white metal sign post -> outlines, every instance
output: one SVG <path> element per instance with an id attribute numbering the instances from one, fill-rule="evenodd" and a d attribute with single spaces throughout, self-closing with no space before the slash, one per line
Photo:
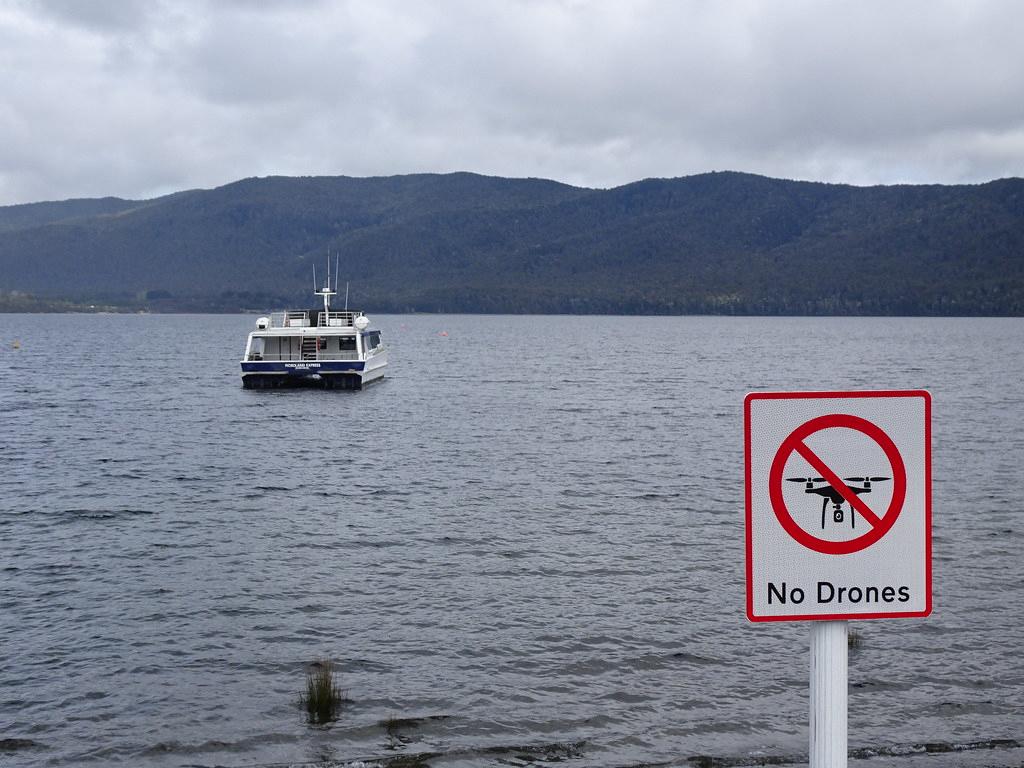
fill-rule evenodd
<path id="1" fill-rule="evenodd" d="M 754 393 L 745 398 L 746 544 L 747 617 L 753 622 L 812 621 L 810 664 L 810 768 L 845 768 L 847 760 L 847 620 L 928 616 L 931 610 L 931 515 L 930 394 L 924 391 L 886 391 L 882 392 Z"/>

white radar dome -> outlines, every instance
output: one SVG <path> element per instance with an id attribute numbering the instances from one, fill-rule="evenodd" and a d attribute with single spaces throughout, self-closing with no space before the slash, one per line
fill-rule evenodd
<path id="1" fill-rule="evenodd" d="M 354 325 L 357 329 L 361 331 L 366 329 L 370 322 L 368 317 L 362 315 L 357 317 L 354 321 Z"/>
<path id="2" fill-rule="evenodd" d="M 270 322 L 269 318 L 265 317 L 259 317 L 256 321 L 256 328 L 259 330 L 264 330 L 269 328 Z"/>

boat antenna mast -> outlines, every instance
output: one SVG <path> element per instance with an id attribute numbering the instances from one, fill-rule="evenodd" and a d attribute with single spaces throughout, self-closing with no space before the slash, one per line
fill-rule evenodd
<path id="1" fill-rule="evenodd" d="M 340 262 L 340 254 L 336 254 L 335 269 L 335 291 L 337 292 L 339 286 L 340 274 L 339 264 Z M 346 289 L 345 296 L 344 311 L 348 313 L 349 293 L 349 282 L 346 280 Z"/>
<path id="2" fill-rule="evenodd" d="M 315 269 L 315 263 L 313 268 L 314 276 L 314 282 L 315 294 L 323 297 L 324 305 L 324 323 L 327 324 L 327 316 L 330 306 L 330 297 L 336 294 L 336 290 L 331 290 L 331 279 L 330 266 L 329 251 L 328 249 L 327 266 L 327 277 L 326 282 L 323 288 L 317 288 Z"/>

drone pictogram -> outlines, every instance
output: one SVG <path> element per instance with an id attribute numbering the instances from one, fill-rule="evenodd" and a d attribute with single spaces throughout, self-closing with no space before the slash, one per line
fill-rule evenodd
<path id="1" fill-rule="evenodd" d="M 833 505 L 833 522 L 843 524 L 845 513 L 843 507 L 844 495 L 822 477 L 791 477 L 785 479 L 790 482 L 796 482 L 805 483 L 804 493 L 818 495 L 823 497 L 821 513 L 821 528 L 825 530 L 826 520 L 826 511 L 830 500 Z M 857 496 L 872 492 L 872 483 L 891 480 L 891 477 L 845 477 L 843 483 L 862 483 L 861 487 L 847 486 L 850 492 Z M 849 513 L 851 529 L 855 529 L 856 514 L 852 508 Z M 817 487 L 816 483 L 827 483 L 823 486 Z"/>

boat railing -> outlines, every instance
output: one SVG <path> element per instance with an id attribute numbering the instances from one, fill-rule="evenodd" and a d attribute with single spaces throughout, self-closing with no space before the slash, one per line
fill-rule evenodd
<path id="1" fill-rule="evenodd" d="M 364 314 L 359 311 L 334 311 L 326 312 L 318 311 L 314 312 L 285 310 L 281 312 L 275 312 L 270 314 L 270 328 L 294 328 L 315 327 L 353 327 L 356 318 Z M 311 314 L 316 316 L 311 320 Z"/>
<path id="2" fill-rule="evenodd" d="M 288 310 L 286 311 L 271 313 L 270 318 L 270 328 L 310 327 L 309 313 L 306 311 L 294 311 Z"/>
<path id="3" fill-rule="evenodd" d="M 319 327 L 352 327 L 356 318 L 362 315 L 362 312 L 352 311 L 342 311 L 338 312 L 332 311 L 319 313 L 318 324 Z"/>

